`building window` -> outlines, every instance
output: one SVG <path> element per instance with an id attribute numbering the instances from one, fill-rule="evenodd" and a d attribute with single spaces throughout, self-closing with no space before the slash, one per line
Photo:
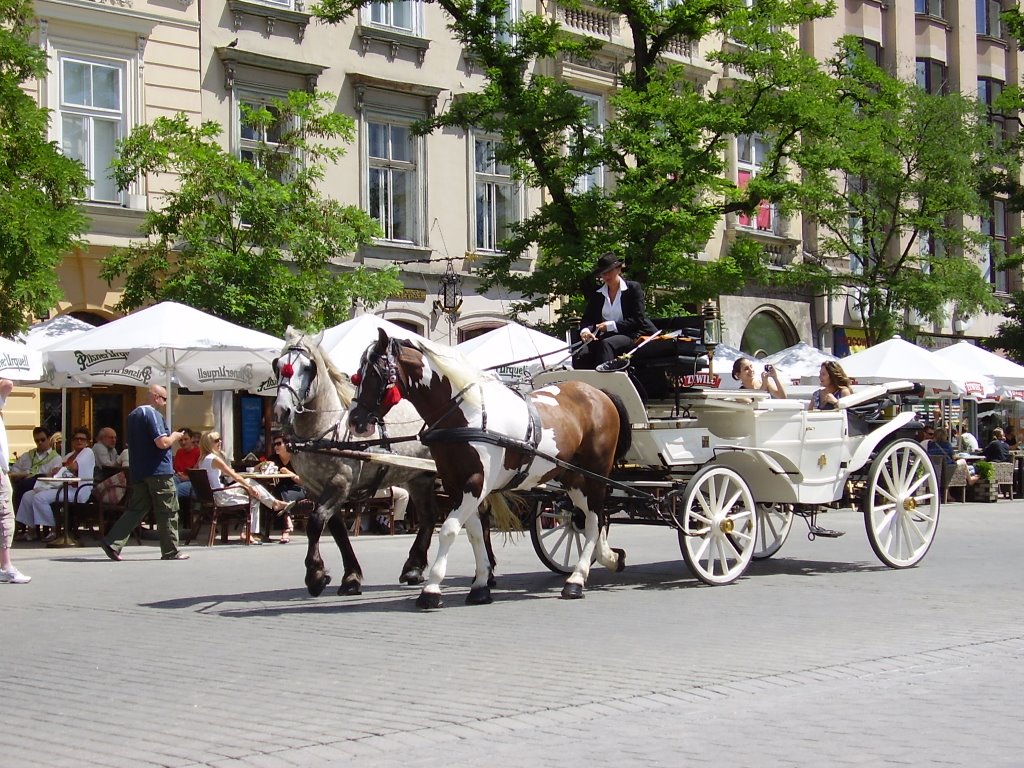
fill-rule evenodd
<path id="1" fill-rule="evenodd" d="M 945 18 L 945 0 L 915 0 L 915 12 L 918 14 L 923 14 L 941 18 Z"/>
<path id="2" fill-rule="evenodd" d="M 604 102 L 600 96 L 579 92 L 573 93 L 582 100 L 587 113 L 585 131 L 592 135 L 600 132 L 604 123 Z M 574 186 L 574 191 L 578 193 L 584 193 L 596 188 L 605 187 L 605 170 L 603 165 L 598 165 L 578 178 Z"/>
<path id="3" fill-rule="evenodd" d="M 370 21 L 372 25 L 400 30 L 413 34 L 420 34 L 421 3 L 417 0 L 394 0 L 390 2 L 371 2 L 370 7 Z"/>
<path id="4" fill-rule="evenodd" d="M 978 101 L 986 106 L 988 119 L 993 129 L 993 141 L 995 146 L 1000 146 L 1006 137 L 1006 116 L 1002 113 L 995 110 L 994 105 L 1003 92 L 1004 85 L 1002 81 L 989 78 L 978 78 Z"/>
<path id="5" fill-rule="evenodd" d="M 499 250 L 500 243 L 510 235 L 510 226 L 518 220 L 518 198 L 510 166 L 495 159 L 495 151 L 500 142 L 496 138 L 479 136 L 474 138 L 474 250 L 493 251 Z"/>
<path id="6" fill-rule="evenodd" d="M 977 34 L 987 36 L 998 38 L 1002 38 L 1002 32 L 1000 15 L 1002 11 L 1000 0 L 976 0 Z"/>
<path id="7" fill-rule="evenodd" d="M 266 95 L 240 94 L 237 100 L 238 108 L 237 120 L 239 128 L 238 152 L 240 157 L 258 168 L 264 168 L 271 177 L 282 182 L 287 178 L 292 155 L 286 154 L 281 145 L 282 138 L 289 127 L 282 119 L 274 98 Z M 268 111 L 274 120 L 268 124 L 253 120 L 252 115 L 264 110 Z"/>
<path id="8" fill-rule="evenodd" d="M 740 344 L 741 350 L 759 359 L 791 346 L 796 340 L 776 313 L 769 311 L 759 311 L 749 321 L 744 331 Z"/>
<path id="9" fill-rule="evenodd" d="M 737 136 L 737 186 L 741 189 L 745 189 L 753 177 L 757 176 L 768 153 L 768 146 L 759 134 L 744 134 Z M 737 222 L 739 226 L 764 232 L 776 233 L 777 219 L 777 212 L 774 205 L 767 201 L 762 201 L 758 206 L 753 217 L 745 213 L 738 214 Z"/>
<path id="10" fill-rule="evenodd" d="M 947 68 L 945 63 L 933 59 L 919 58 L 916 62 L 916 81 L 917 85 L 931 95 L 944 95 L 948 92 L 947 81 Z"/>
<path id="11" fill-rule="evenodd" d="M 881 68 L 883 61 L 883 48 L 880 42 L 864 38 L 861 38 L 860 41 L 865 57 L 875 65 Z"/>
<path id="12" fill-rule="evenodd" d="M 418 243 L 419 202 L 417 157 L 420 140 L 412 135 L 410 124 L 379 118 L 369 118 L 366 123 L 368 166 L 368 197 L 369 213 L 380 225 L 385 240 L 413 243 Z"/>
<path id="13" fill-rule="evenodd" d="M 122 197 L 111 175 L 111 165 L 116 156 L 116 143 L 126 135 L 127 128 L 126 97 L 127 62 L 95 57 L 61 54 L 58 58 L 59 86 L 59 107 L 60 145 L 64 154 L 83 163 L 91 183 L 86 195 L 88 201 L 120 203 Z"/>
<path id="14" fill-rule="evenodd" d="M 1009 293 L 1009 270 L 997 268 L 997 264 L 1007 255 L 1007 219 L 1006 202 L 1001 199 L 993 199 L 990 204 L 990 215 L 981 219 L 981 232 L 989 237 L 990 241 L 983 250 L 985 261 L 983 269 L 996 292 Z"/>

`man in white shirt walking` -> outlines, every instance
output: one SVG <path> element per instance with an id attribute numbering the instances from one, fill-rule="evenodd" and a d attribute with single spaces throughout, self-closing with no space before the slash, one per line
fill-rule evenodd
<path id="1" fill-rule="evenodd" d="M 12 563 L 10 552 L 13 543 L 14 531 L 14 512 L 12 498 L 12 488 L 9 476 L 9 448 L 6 430 L 3 420 L 2 409 L 13 388 L 13 382 L 6 379 L 0 379 L 0 583 L 24 584 L 30 582 L 31 578 L 21 573 Z"/>

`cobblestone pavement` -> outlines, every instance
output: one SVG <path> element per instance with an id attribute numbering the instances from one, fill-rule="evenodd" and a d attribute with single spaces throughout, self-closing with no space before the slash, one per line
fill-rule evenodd
<path id="1" fill-rule="evenodd" d="M 325 554 L 336 580 L 320 598 L 310 598 L 302 587 L 304 539 L 289 545 L 190 547 L 190 562 L 161 562 L 155 544 L 128 547 L 126 562 L 110 563 L 95 546 L 71 550 L 16 548 L 15 563 L 34 580 L 27 586 L 0 585 L 5 661 L 0 746 L 4 768 L 75 766 L 200 766 L 270 768 L 290 766 L 540 766 L 991 766 L 1024 764 L 1024 731 L 1019 726 L 1024 664 L 1023 596 L 1019 554 L 1024 540 L 1024 502 L 946 505 L 936 542 L 919 568 L 893 572 L 874 559 L 857 514 L 840 512 L 821 518 L 828 526 L 849 532 L 843 539 L 807 542 L 801 521 L 777 557 L 753 565 L 747 577 L 730 587 L 705 587 L 688 575 L 673 532 L 662 528 L 613 526 L 612 543 L 627 549 L 629 566 L 621 575 L 594 568 L 585 601 L 560 601 L 561 578 L 544 571 L 527 540 L 498 546 L 499 586 L 492 606 L 465 606 L 473 561 L 464 538 L 452 549 L 444 610 L 424 614 L 412 606 L 418 589 L 395 585 L 411 537 L 361 537 L 355 542 L 367 576 L 364 595 L 345 599 L 334 594 L 342 566 L 332 542 Z"/>

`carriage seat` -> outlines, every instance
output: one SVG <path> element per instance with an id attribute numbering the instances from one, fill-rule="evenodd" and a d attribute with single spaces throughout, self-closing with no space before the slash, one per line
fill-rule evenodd
<path id="1" fill-rule="evenodd" d="M 632 355 L 632 373 L 648 398 L 656 400 L 671 397 L 678 391 L 687 391 L 691 388 L 678 387 L 679 377 L 698 373 L 708 368 L 709 364 L 702 336 L 703 318 L 691 316 L 655 319 L 651 320 L 662 332 L 682 331 L 677 338 L 654 340 Z"/>

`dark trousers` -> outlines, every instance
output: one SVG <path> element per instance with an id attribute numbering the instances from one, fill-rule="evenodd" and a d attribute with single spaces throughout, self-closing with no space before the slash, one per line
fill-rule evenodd
<path id="1" fill-rule="evenodd" d="M 573 368 L 578 369 L 593 369 L 602 363 L 609 362 L 630 349 L 635 345 L 632 338 L 623 334 L 611 334 L 591 341 L 577 353 L 573 360 Z"/>
<path id="2" fill-rule="evenodd" d="M 173 475 L 147 477 L 140 482 L 132 484 L 131 498 L 125 511 L 110 530 L 105 540 L 115 551 L 120 552 L 126 544 L 131 534 L 151 510 L 154 514 L 159 534 L 161 555 L 169 558 L 177 553 L 179 536 L 177 514 L 179 507 Z"/>

